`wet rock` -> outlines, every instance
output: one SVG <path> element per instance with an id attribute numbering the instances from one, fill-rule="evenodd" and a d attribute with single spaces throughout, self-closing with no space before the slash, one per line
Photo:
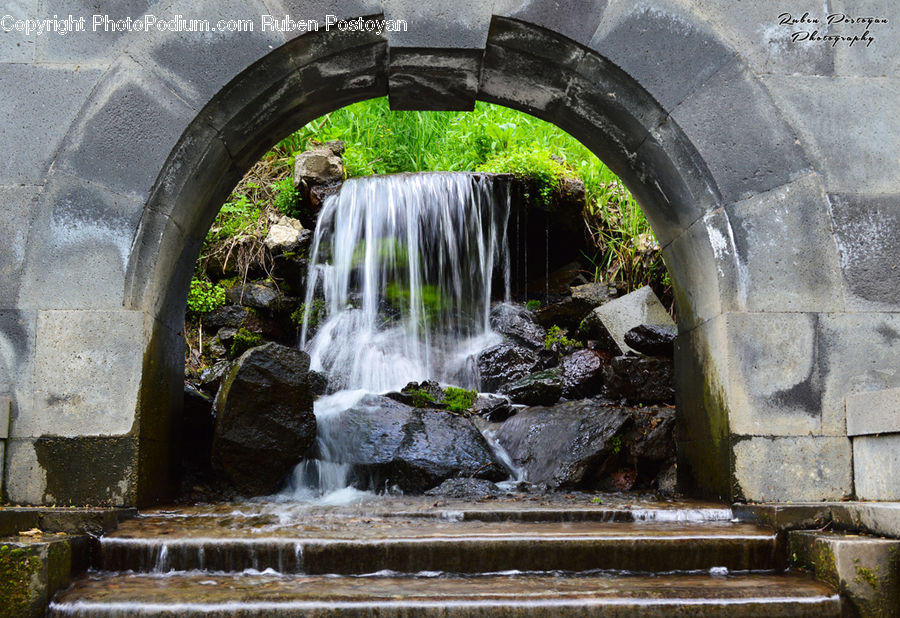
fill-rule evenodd
<path id="1" fill-rule="evenodd" d="M 316 421 L 313 411 L 313 397 L 308 378 L 309 358 L 306 352 L 272 343 L 250 349 L 237 360 L 223 381 L 215 400 L 216 420 L 212 451 L 213 466 L 227 477 L 237 490 L 247 495 L 267 494 L 274 491 L 283 477 L 302 459 L 316 438 Z"/>
<path id="2" fill-rule="evenodd" d="M 500 422 L 504 421 L 515 413 L 516 409 L 511 405 L 508 399 L 492 395 L 479 395 L 476 399 L 471 409 L 473 414 L 476 414 L 490 422 Z"/>
<path id="3" fill-rule="evenodd" d="M 675 390 L 674 385 L 674 369 L 672 360 L 664 357 L 620 356 L 613 358 L 609 364 L 604 366 L 604 395 L 611 399 L 631 404 L 674 403 Z"/>
<path id="4" fill-rule="evenodd" d="M 516 464 L 527 472 L 527 480 L 532 483 L 546 483 L 552 487 L 591 487 L 597 484 L 596 476 L 607 458 L 613 455 L 614 445 L 611 440 L 614 436 L 621 435 L 631 421 L 631 415 L 627 409 L 600 405 L 590 399 L 567 402 L 550 407 L 533 407 L 522 410 L 502 424 L 495 437 Z"/>
<path id="5" fill-rule="evenodd" d="M 642 324 L 628 331 L 624 337 L 625 343 L 632 349 L 649 356 L 664 356 L 670 358 L 674 357 L 674 343 L 677 336 L 677 328 L 673 325 Z"/>
<path id="6" fill-rule="evenodd" d="M 204 368 L 200 375 L 200 379 L 202 387 L 207 390 L 213 392 L 217 391 L 222 380 L 227 373 L 232 363 L 227 360 L 220 360 L 210 367 Z"/>
<path id="7" fill-rule="evenodd" d="M 492 329 L 503 335 L 505 339 L 515 344 L 534 350 L 540 350 L 544 348 L 544 340 L 546 333 L 543 327 L 535 323 L 533 313 L 522 307 L 506 303 L 501 303 L 492 308 L 490 315 L 490 324 Z"/>
<path id="8" fill-rule="evenodd" d="M 654 484 L 658 493 L 662 496 L 667 497 L 674 496 L 677 492 L 677 468 L 675 463 L 671 462 L 664 467 L 655 480 Z"/>
<path id="9" fill-rule="evenodd" d="M 484 350 L 478 357 L 477 363 L 482 391 L 494 392 L 504 385 L 511 383 L 531 373 L 539 359 L 534 352 L 524 347 L 503 343 Z"/>
<path id="10" fill-rule="evenodd" d="M 324 374 L 320 372 L 310 370 L 308 373 L 310 389 L 316 395 L 323 395 L 327 393 L 329 384 L 328 377 Z"/>
<path id="11" fill-rule="evenodd" d="M 646 324 L 674 327 L 674 323 L 666 310 L 649 287 L 646 286 L 629 294 L 606 303 L 594 309 L 585 317 L 581 330 L 586 337 L 598 340 L 604 348 L 615 354 L 623 354 L 631 350 L 625 342 L 625 334 L 639 325 Z"/>
<path id="12" fill-rule="evenodd" d="M 215 340 L 226 350 L 230 349 L 238 329 L 230 327 L 224 327 L 218 330 Z"/>
<path id="13" fill-rule="evenodd" d="M 239 328 L 250 315 L 250 311 L 246 308 L 238 305 L 228 305 L 219 308 L 202 316 L 202 323 L 204 327 L 214 332 L 224 327 L 229 327 L 235 329 Z"/>
<path id="14" fill-rule="evenodd" d="M 421 383 L 415 382 L 411 382 L 402 388 L 400 392 L 390 392 L 385 394 L 385 396 L 405 405 L 423 408 L 430 407 L 438 409 L 443 409 L 445 395 L 443 390 L 437 382 L 425 380 Z"/>
<path id="15" fill-rule="evenodd" d="M 563 390 L 562 395 L 569 399 L 577 399 L 591 397 L 603 391 L 603 368 L 609 361 L 609 357 L 597 351 L 586 349 L 580 349 L 560 359 L 563 378 Z"/>
<path id="16" fill-rule="evenodd" d="M 509 473 L 495 458 L 485 439 L 468 418 L 441 410 L 425 408 L 414 408 L 384 396 L 366 395 L 355 405 L 329 420 L 328 434 L 340 436 L 341 444 L 339 461 L 351 465 L 355 476 L 362 485 L 377 489 L 397 485 L 405 492 L 420 492 L 436 486 L 447 479 L 472 477 L 494 481 L 503 480 Z"/>
<path id="17" fill-rule="evenodd" d="M 466 478 L 453 478 L 445 481 L 438 486 L 425 492 L 425 495 L 459 499 L 475 500 L 494 497 L 502 494 L 501 490 L 492 482 L 484 479 Z"/>
<path id="18" fill-rule="evenodd" d="M 280 282 L 287 282 L 292 290 L 296 292 L 305 290 L 306 281 L 309 269 L 307 259 L 296 255 L 288 254 L 281 254 L 273 256 L 272 265 L 272 276 Z"/>
<path id="19" fill-rule="evenodd" d="M 573 331 L 577 329 L 586 316 L 595 308 L 610 300 L 611 296 L 610 287 L 604 283 L 588 283 L 570 288 L 572 294 L 559 301 L 540 308 L 536 314 L 536 320 L 545 327 L 556 325 Z M 612 288 L 613 294 L 616 288 Z"/>
<path id="20" fill-rule="evenodd" d="M 226 297 L 230 303 L 247 307 L 251 307 L 261 309 L 275 309 L 280 296 L 277 290 L 268 285 L 256 283 L 249 283 L 244 285 L 238 285 L 227 290 Z"/>
<path id="21" fill-rule="evenodd" d="M 556 403 L 562 394 L 563 388 L 563 376 L 561 368 L 554 368 L 530 374 L 503 388 L 503 392 L 515 403 L 532 406 L 547 406 Z"/>
<path id="22" fill-rule="evenodd" d="M 631 413 L 635 424 L 626 438 L 630 456 L 636 460 L 659 463 L 674 460 L 676 454 L 675 449 L 674 431 L 676 415 L 675 408 L 654 407 L 634 408 Z"/>

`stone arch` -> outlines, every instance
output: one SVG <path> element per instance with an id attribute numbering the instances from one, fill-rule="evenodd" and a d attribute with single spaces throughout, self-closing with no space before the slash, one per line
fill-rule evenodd
<path id="1" fill-rule="evenodd" d="M 33 221 L 17 303 L 34 314 L 31 400 L 18 401 L 5 490 L 12 501 L 143 503 L 164 497 L 171 474 L 172 414 L 181 395 L 182 319 L 189 277 L 203 238 L 220 204 L 243 172 L 276 140 L 320 114 L 359 100 L 388 95 L 394 108 L 467 109 L 478 99 L 514 107 L 554 123 L 581 140 L 621 176 L 637 196 L 661 243 L 676 289 L 679 312 L 678 381 L 682 433 L 679 446 L 681 480 L 697 494 L 733 499 L 834 498 L 852 492 L 850 445 L 844 428 L 843 399 L 847 385 L 833 379 L 842 332 L 830 315 L 846 310 L 838 253 L 822 182 L 776 104 L 744 60 L 696 15 L 674 7 L 604 10 L 604 3 L 574 2 L 569 10 L 551 11 L 546 3 L 498 2 L 494 8 L 474 5 L 410 33 L 314 32 L 263 48 L 266 36 L 220 58 L 201 58 L 196 68 L 182 66 L 187 53 L 175 40 L 133 41 L 93 90 L 56 156 Z M 423 9 L 405 1 L 354 2 L 341 17 L 365 15 L 424 19 Z M 48 354 L 59 347 L 76 359 L 74 377 L 50 368 Z M 95 457 L 107 464 L 103 475 L 90 479 L 69 460 Z M 71 282 L 69 268 L 42 268 L 61 259 L 78 262 L 87 274 L 82 282 Z M 776 475 L 761 469 L 775 461 L 784 464 Z M 798 262 L 801 253 L 818 264 L 813 270 Z M 664 62 L 647 60 L 648 52 L 664 56 Z M 112 343 L 104 332 L 123 336 Z"/>

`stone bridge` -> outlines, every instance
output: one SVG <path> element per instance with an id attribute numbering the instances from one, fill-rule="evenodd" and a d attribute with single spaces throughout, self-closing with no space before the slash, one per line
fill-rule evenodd
<path id="1" fill-rule="evenodd" d="M 5 5 L 0 40 L 0 247 L 0 455 L 4 499 L 21 504 L 143 504 L 167 498 L 174 472 L 183 368 L 183 315 L 192 265 L 219 206 L 240 177 L 271 144 L 317 116 L 353 102 L 386 95 L 395 109 L 470 109 L 477 99 L 507 105 L 554 123 L 582 141 L 622 177 L 638 198 L 661 243 L 678 296 L 679 475 L 686 489 L 697 495 L 751 500 L 896 499 L 900 493 L 900 35 L 889 0 L 808 2 L 798 10 L 821 23 L 781 24 L 780 14 L 799 3 L 768 0 L 737 4 L 727 0 L 126 0 L 109 9 L 112 20 L 151 14 L 159 19 L 253 20 L 253 32 L 92 31 L 93 2 L 11 1 Z M 86 32 L 29 34 L 14 29 L 25 20 L 68 16 L 86 16 Z M 406 32 L 325 26 L 326 17 L 406 20 Z M 321 24 L 308 33 L 262 30 L 261 17 L 289 15 Z M 818 40 L 822 36 L 853 37 L 867 32 L 872 41 Z M 860 11 L 889 23 L 849 22 Z M 828 12 L 847 15 L 838 23 L 824 24 Z"/>

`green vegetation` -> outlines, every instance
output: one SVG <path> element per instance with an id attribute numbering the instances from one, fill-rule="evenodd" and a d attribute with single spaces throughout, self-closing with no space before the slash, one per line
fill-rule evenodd
<path id="1" fill-rule="evenodd" d="M 877 566 L 874 571 L 869 568 L 856 565 L 855 567 L 856 573 L 855 581 L 859 583 L 865 582 L 872 588 L 876 590 L 878 589 Z M 855 562 L 859 560 L 856 558 Z"/>
<path id="2" fill-rule="evenodd" d="M 224 305 L 226 301 L 225 288 L 206 280 L 199 279 L 195 277 L 190 281 L 190 288 L 187 301 L 187 309 L 190 314 L 197 316 L 210 312 Z"/>
<path id="3" fill-rule="evenodd" d="M 583 344 L 577 340 L 571 339 L 564 334 L 559 326 L 553 325 L 546 332 L 544 340 L 545 349 L 551 349 L 556 344 L 565 347 L 583 347 Z"/>
<path id="4" fill-rule="evenodd" d="M 41 560 L 31 551 L 21 548 L 13 548 L 5 544 L 0 546 L 0 602 L 0 618 L 28 615 L 29 611 L 33 610 L 32 604 L 36 601 L 35 592 L 32 587 L 32 579 L 42 568 Z"/>
<path id="5" fill-rule="evenodd" d="M 314 331 L 327 316 L 327 307 L 325 301 L 321 299 L 316 299 L 311 302 L 310 307 L 310 313 L 308 321 L 308 327 L 310 331 Z M 302 303 L 300 307 L 291 314 L 290 319 L 296 328 L 300 329 L 302 326 L 307 307 L 307 303 Z"/>
<path id="6" fill-rule="evenodd" d="M 528 300 L 526 303 L 526 309 L 533 312 L 538 310 L 541 306 L 541 300 Z"/>
<path id="7" fill-rule="evenodd" d="M 432 407 L 436 402 L 433 396 L 424 389 L 416 389 L 408 392 L 412 399 L 412 405 L 417 408 L 425 408 Z"/>
<path id="8" fill-rule="evenodd" d="M 608 442 L 613 454 L 617 455 L 621 452 L 623 445 L 623 438 L 620 434 L 616 434 L 611 437 Z"/>
<path id="9" fill-rule="evenodd" d="M 459 413 L 464 413 L 469 411 L 477 396 L 477 392 L 473 390 L 466 390 L 462 388 L 451 386 L 444 388 L 444 402 L 448 410 Z"/>
<path id="10" fill-rule="evenodd" d="M 259 333 L 254 333 L 242 327 L 237 332 L 234 336 L 230 350 L 231 356 L 235 358 L 240 356 L 248 350 L 262 343 L 262 337 Z"/>

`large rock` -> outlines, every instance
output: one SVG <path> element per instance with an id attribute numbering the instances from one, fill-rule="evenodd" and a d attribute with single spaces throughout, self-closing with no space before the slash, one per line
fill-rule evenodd
<path id="1" fill-rule="evenodd" d="M 677 328 L 673 325 L 642 324 L 629 330 L 624 337 L 625 343 L 632 349 L 649 356 L 664 356 L 670 358 L 674 357 L 674 343 L 677 336 Z"/>
<path id="2" fill-rule="evenodd" d="M 560 301 L 540 308 L 536 315 L 536 320 L 546 328 L 555 325 L 572 330 L 577 329 L 586 316 L 595 308 L 609 301 L 612 296 L 609 285 L 602 283 L 588 283 L 570 288 L 571 294 Z M 616 288 L 612 288 L 613 295 Z"/>
<path id="3" fill-rule="evenodd" d="M 247 351 L 237 360 L 224 380 L 215 399 L 216 421 L 212 450 L 213 466 L 225 475 L 237 489 L 247 496 L 272 493 L 286 474 L 304 457 L 316 439 L 316 421 L 313 411 L 313 396 L 308 379 L 309 357 L 305 352 L 273 343 L 269 343 Z"/>
<path id="4" fill-rule="evenodd" d="M 643 324 L 671 327 L 676 326 L 665 308 L 650 288 L 646 286 L 620 298 L 608 302 L 594 309 L 585 317 L 582 328 L 583 333 L 590 338 L 599 340 L 606 349 L 615 354 L 622 354 L 633 350 L 625 343 L 625 335 L 632 329 Z"/>
<path id="5" fill-rule="evenodd" d="M 675 388 L 674 383 L 674 368 L 672 360 L 664 357 L 619 356 L 612 359 L 610 363 L 603 367 L 604 394 L 607 398 L 633 404 L 674 403 Z"/>
<path id="6" fill-rule="evenodd" d="M 557 402 L 562 394 L 563 388 L 562 370 L 558 367 L 529 374 L 513 383 L 503 387 L 503 391 L 514 403 L 532 406 L 544 406 L 551 405 Z"/>
<path id="7" fill-rule="evenodd" d="M 535 350 L 543 349 L 546 330 L 535 322 L 533 314 L 523 307 L 505 303 L 501 303 L 492 308 L 490 314 L 490 325 L 492 329 L 501 334 L 510 342 Z"/>
<path id="8" fill-rule="evenodd" d="M 339 153 L 336 146 L 332 148 L 333 142 L 298 154 L 295 158 L 294 177 L 295 187 L 299 187 L 304 182 L 307 186 L 331 183 L 342 180 L 344 171 L 343 163 L 340 154 L 344 151 L 341 143 Z"/>
<path id="9" fill-rule="evenodd" d="M 380 488 L 396 485 L 406 492 L 421 492 L 437 485 L 447 479 L 472 477 L 495 481 L 506 479 L 509 473 L 495 458 L 485 439 L 468 418 L 442 410 L 412 407 L 384 396 L 366 395 L 356 405 L 328 419 L 327 434 L 339 437 L 340 445 L 331 454 L 341 463 L 351 464 L 355 478 L 367 487 Z"/>
<path id="10" fill-rule="evenodd" d="M 243 306 L 269 310 L 276 307 L 280 297 L 278 291 L 272 287 L 268 285 L 256 283 L 248 283 L 235 286 L 226 291 L 226 297 L 228 301 L 234 304 Z"/>
<path id="11" fill-rule="evenodd" d="M 570 401 L 550 407 L 533 407 L 522 410 L 502 424 L 496 434 L 496 438 L 512 459 L 515 465 L 525 471 L 527 480 L 532 483 L 545 483 L 552 487 L 590 487 L 596 484 L 596 476 L 616 447 L 613 436 L 621 436 L 631 421 L 631 414 L 627 409 L 604 406 L 591 400 Z"/>
<path id="12" fill-rule="evenodd" d="M 265 246 L 273 253 L 296 252 L 300 244 L 300 236 L 304 229 L 300 221 L 283 215 L 275 224 L 271 226 L 264 241 Z M 307 232 L 307 236 L 311 235 Z"/>
<path id="13" fill-rule="evenodd" d="M 247 308 L 237 305 L 227 305 L 216 309 L 202 316 L 201 320 L 204 327 L 214 332 L 225 327 L 236 329 L 240 327 L 251 317 L 251 313 Z"/>
<path id="14" fill-rule="evenodd" d="M 513 382 L 527 375 L 533 371 L 539 360 L 538 356 L 532 351 L 521 346 L 503 343 L 484 350 L 478 355 L 477 364 L 480 378 L 481 390 L 487 392 L 496 392 L 500 387 Z"/>
<path id="15" fill-rule="evenodd" d="M 586 349 L 579 349 L 561 359 L 560 363 L 563 379 L 563 388 L 562 395 L 569 399 L 577 399 L 591 397 L 602 392 L 603 388 L 604 367 L 609 363 L 609 357 L 602 352 Z"/>

